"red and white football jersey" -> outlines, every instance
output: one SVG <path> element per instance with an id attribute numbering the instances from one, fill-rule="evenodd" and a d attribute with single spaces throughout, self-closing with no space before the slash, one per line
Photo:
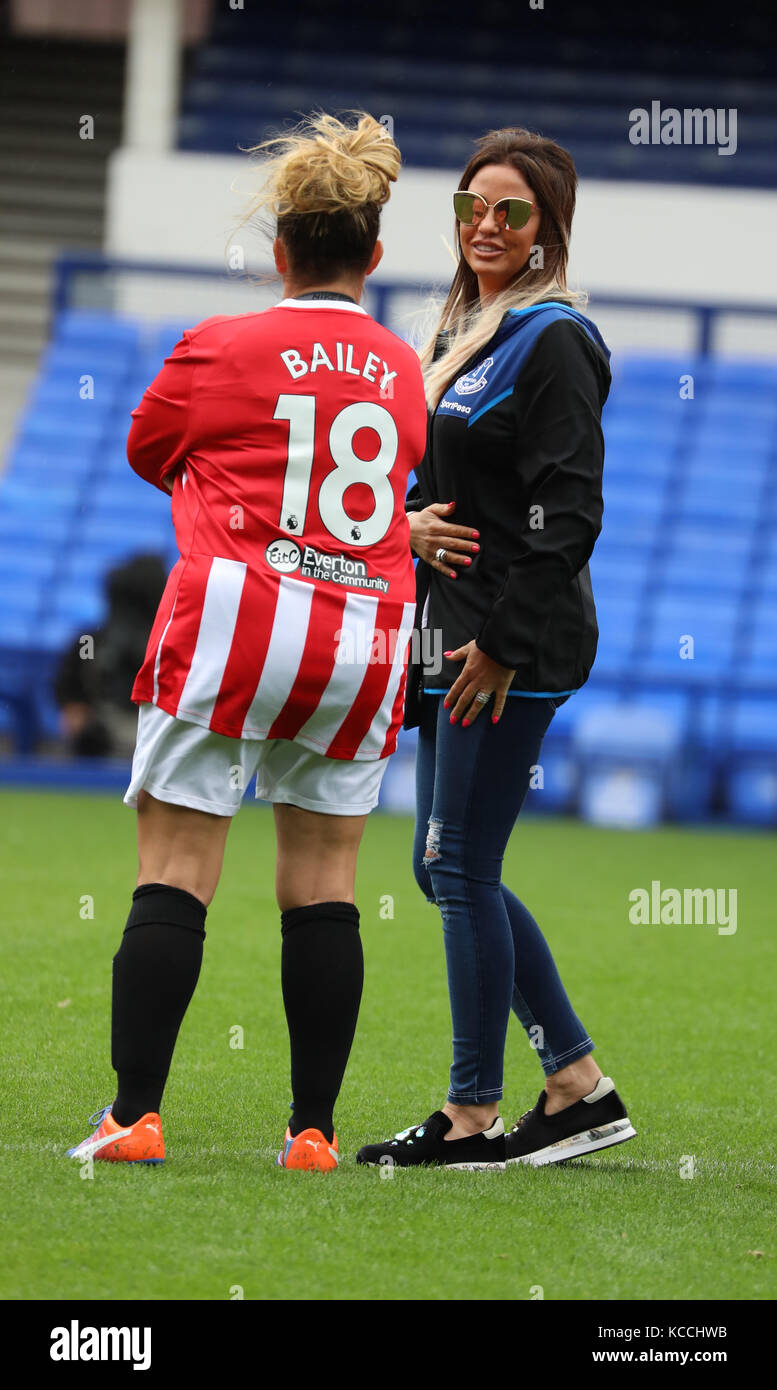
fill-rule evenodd
<path id="1" fill-rule="evenodd" d="M 410 347 L 348 300 L 288 300 L 262 313 L 208 319 L 185 334 L 134 411 L 127 449 L 132 469 L 161 489 L 172 473 L 172 514 L 180 556 L 170 575 L 131 696 L 136 703 L 152 702 L 173 715 L 233 738 L 291 738 L 332 758 L 375 759 L 393 752 L 403 710 L 408 644 L 413 622 L 415 584 L 404 505 L 409 471 L 417 467 L 425 446 L 426 410 L 419 360 Z"/>

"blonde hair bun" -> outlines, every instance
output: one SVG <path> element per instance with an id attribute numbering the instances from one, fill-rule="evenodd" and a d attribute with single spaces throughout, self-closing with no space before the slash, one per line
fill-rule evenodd
<path id="1" fill-rule="evenodd" d="M 316 113 L 288 134 L 264 142 L 249 151 L 270 157 L 265 184 L 253 206 L 268 208 L 277 218 L 300 214 L 332 213 L 357 209 L 369 204 L 383 207 L 390 195 L 390 184 L 397 179 L 401 164 L 400 152 L 385 127 L 367 113 L 352 113 L 358 118 L 357 125 L 348 125 L 330 114 Z"/>

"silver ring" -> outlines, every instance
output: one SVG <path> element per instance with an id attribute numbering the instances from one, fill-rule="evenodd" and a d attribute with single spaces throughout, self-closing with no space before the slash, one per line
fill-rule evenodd
<path id="1" fill-rule="evenodd" d="M 482 705 L 488 702 L 490 694 L 482 691 L 478 691 L 474 698 L 475 702 Z"/>
<path id="2" fill-rule="evenodd" d="M 442 562 L 445 560 L 446 550 L 443 548 L 438 548 L 435 554 L 435 558 L 438 562 Z"/>

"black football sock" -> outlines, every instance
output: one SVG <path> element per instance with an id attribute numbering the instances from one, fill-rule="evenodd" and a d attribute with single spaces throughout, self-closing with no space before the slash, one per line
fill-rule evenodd
<path id="1" fill-rule="evenodd" d="M 333 1112 L 351 1049 L 359 1011 L 364 973 L 358 909 L 349 902 L 319 903 L 282 912 L 282 991 L 290 1037 L 293 1110 L 289 1125 L 293 1137 L 308 1128 L 317 1128 L 331 1141 L 333 1134 Z"/>
<path id="2" fill-rule="evenodd" d="M 158 1112 L 178 1033 L 200 973 L 205 932 L 206 907 L 198 898 L 183 890 L 162 884 L 148 884 L 137 887 L 120 947 L 113 962 L 112 1063 L 118 1077 L 118 1093 L 111 1116 L 122 1125 L 132 1124 L 145 1113 Z"/>

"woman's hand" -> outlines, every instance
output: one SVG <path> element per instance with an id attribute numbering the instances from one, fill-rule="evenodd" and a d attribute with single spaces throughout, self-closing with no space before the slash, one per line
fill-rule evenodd
<path id="1" fill-rule="evenodd" d="M 453 706 L 450 722 L 454 723 L 462 717 L 462 728 L 472 723 L 487 702 L 475 700 L 477 694 L 495 695 L 492 713 L 492 723 L 497 723 L 503 711 L 507 693 L 515 672 L 498 664 L 479 649 L 474 639 L 457 650 L 443 653 L 448 660 L 465 660 L 464 668 L 446 696 L 443 705 L 447 709 Z"/>
<path id="2" fill-rule="evenodd" d="M 435 503 L 421 511 L 408 513 L 411 547 L 417 556 L 448 577 L 457 578 L 456 571 L 450 568 L 451 564 L 468 565 L 472 562 L 468 552 L 478 552 L 480 547 L 475 541 L 479 536 L 479 532 L 468 527 L 453 525 L 447 520 L 456 504 L 454 500 L 448 504 Z M 446 551 L 443 559 L 437 558 L 438 549 Z"/>

